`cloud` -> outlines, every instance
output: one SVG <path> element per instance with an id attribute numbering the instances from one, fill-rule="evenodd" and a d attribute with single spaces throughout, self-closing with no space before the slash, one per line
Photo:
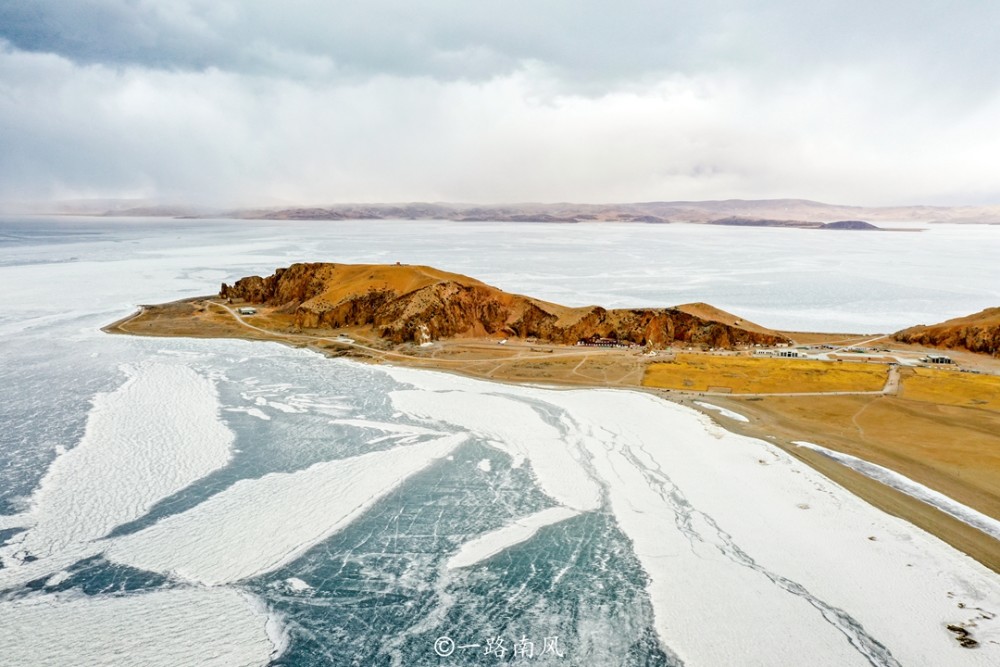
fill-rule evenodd
<path id="1" fill-rule="evenodd" d="M 994 179 L 1000 140 L 994 129 L 1000 98 L 988 29 L 1000 11 L 989 4 L 817 2 L 808 4 L 719 2 L 677 3 L 633 0 L 620 5 L 572 2 L 318 2 L 94 0 L 62 3 L 0 2 L 0 117 L 0 199 L 126 195 L 234 203 L 270 200 L 320 204 L 341 201 L 599 201 L 797 196 L 854 203 L 991 201 L 1000 197 Z"/>
<path id="2" fill-rule="evenodd" d="M 900 59 L 932 79 L 945 70 L 952 79 L 959 70 L 976 82 L 996 74 L 1000 64 L 992 55 L 992 31 L 1000 17 L 997 3 L 892 0 L 876 3 L 858 0 L 742 2 L 735 0 L 623 0 L 612 6 L 602 2 L 513 0 L 471 3 L 464 0 L 369 0 L 359 3 L 312 0 L 177 0 L 167 3 L 148 0 L 3 0 L 0 4 L 0 36 L 20 50 L 54 53 L 77 63 L 189 70 L 217 69 L 242 73 L 299 77 L 301 63 L 313 63 L 306 73 L 345 76 L 381 75 L 483 80 L 514 72 L 527 62 L 540 62 L 563 78 L 591 85 L 614 83 L 664 73 L 696 74 L 733 68 L 765 78 L 834 65 Z"/>

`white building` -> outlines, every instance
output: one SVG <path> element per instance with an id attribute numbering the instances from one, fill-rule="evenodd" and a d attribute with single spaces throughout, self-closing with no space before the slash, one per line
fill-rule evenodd
<path id="1" fill-rule="evenodd" d="M 921 360 L 928 363 L 939 364 L 951 364 L 955 362 L 948 356 L 941 354 L 935 353 L 929 353 Z"/>

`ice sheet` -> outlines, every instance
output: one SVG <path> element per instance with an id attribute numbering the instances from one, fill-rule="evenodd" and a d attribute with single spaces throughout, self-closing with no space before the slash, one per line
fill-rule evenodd
<path id="1" fill-rule="evenodd" d="M 311 547 L 341 529 L 410 476 L 450 453 L 467 438 L 460 433 L 413 445 L 367 453 L 357 457 L 320 463 L 294 473 L 271 473 L 259 479 L 245 479 L 184 513 L 170 516 L 144 530 L 116 540 L 106 554 L 112 561 L 147 570 L 168 573 L 177 578 L 212 585 L 234 582 L 273 570 L 291 561 Z"/>
<path id="2" fill-rule="evenodd" d="M 141 665 L 147 667 L 194 665 L 209 667 L 245 667 L 268 664 L 281 648 L 273 643 L 279 629 L 272 627 L 270 638 L 267 625 L 274 623 L 262 605 L 246 594 L 229 589 L 189 588 L 122 596 L 99 596 L 43 595 L 0 603 L 0 661 L 6 665 L 50 667 Z"/>

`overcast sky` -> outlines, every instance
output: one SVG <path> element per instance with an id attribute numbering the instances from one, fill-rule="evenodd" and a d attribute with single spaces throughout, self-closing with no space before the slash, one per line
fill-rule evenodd
<path id="1" fill-rule="evenodd" d="M 735 198 L 803 197 L 838 203 L 1000 203 L 1000 61 L 996 40 L 1000 3 L 993 0 L 759 0 L 618 0 L 463 0 L 0 0 L 0 200 L 96 197 L 140 197 L 225 204 L 385 201 L 564 201 L 595 202 Z"/>

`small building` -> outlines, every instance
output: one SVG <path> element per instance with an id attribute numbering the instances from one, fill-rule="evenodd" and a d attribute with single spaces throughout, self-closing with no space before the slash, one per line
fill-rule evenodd
<path id="1" fill-rule="evenodd" d="M 257 309 L 250 307 L 242 307 L 237 310 L 240 315 L 253 315 L 257 314 Z"/>
<path id="2" fill-rule="evenodd" d="M 780 350 L 776 350 L 774 356 L 784 358 L 798 358 L 806 356 L 797 350 L 793 349 L 782 349 Z"/>
<path id="3" fill-rule="evenodd" d="M 590 337 L 581 339 L 576 343 L 579 345 L 594 347 L 613 348 L 626 348 L 633 345 L 631 343 L 612 338 L 602 337 L 597 334 L 595 334 Z"/>
<path id="4" fill-rule="evenodd" d="M 955 362 L 948 356 L 942 354 L 934 353 L 929 353 L 921 360 L 927 363 L 938 364 L 951 364 Z"/>

